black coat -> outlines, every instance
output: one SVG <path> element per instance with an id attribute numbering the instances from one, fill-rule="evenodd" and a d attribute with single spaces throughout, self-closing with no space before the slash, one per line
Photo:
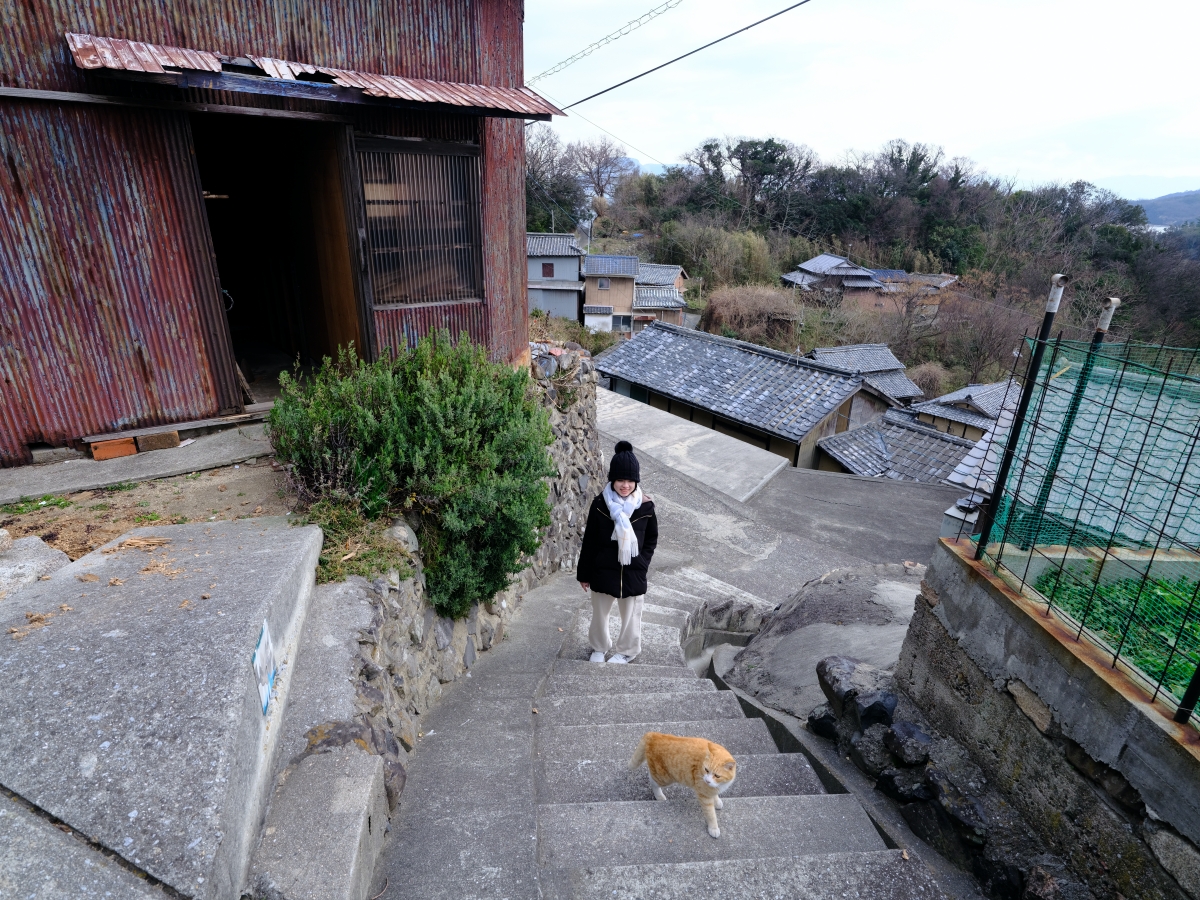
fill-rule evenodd
<path id="1" fill-rule="evenodd" d="M 657 543 L 658 527 L 653 502 L 645 499 L 629 518 L 637 538 L 639 551 L 628 566 L 621 566 L 618 560 L 618 544 L 612 537 L 614 526 L 604 499 L 602 495 L 595 498 L 590 508 L 577 569 L 577 581 L 590 584 L 592 590 L 618 597 L 637 596 L 647 592 L 647 573 Z"/>

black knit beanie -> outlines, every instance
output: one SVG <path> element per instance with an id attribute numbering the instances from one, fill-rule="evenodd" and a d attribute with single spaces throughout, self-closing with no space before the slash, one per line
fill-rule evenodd
<path id="1" fill-rule="evenodd" d="M 615 447 L 615 452 L 610 463 L 608 475 L 610 482 L 618 480 L 628 480 L 636 483 L 640 482 L 640 466 L 631 444 L 626 441 L 619 441 Z"/>

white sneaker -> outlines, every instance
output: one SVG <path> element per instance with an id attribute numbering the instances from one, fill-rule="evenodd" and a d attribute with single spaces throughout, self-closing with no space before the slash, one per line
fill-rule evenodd
<path id="1" fill-rule="evenodd" d="M 611 664 L 626 664 L 630 662 L 629 658 L 622 654 L 615 654 L 607 661 Z"/>
<path id="2" fill-rule="evenodd" d="M 600 651 L 593 651 L 590 656 L 590 662 L 605 664 L 605 654 Z"/>

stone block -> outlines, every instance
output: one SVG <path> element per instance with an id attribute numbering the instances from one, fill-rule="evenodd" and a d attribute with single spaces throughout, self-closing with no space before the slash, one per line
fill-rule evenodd
<path id="1" fill-rule="evenodd" d="M 1007 690 L 1011 694 L 1019 709 L 1032 721 L 1039 731 L 1045 734 L 1050 730 L 1053 718 L 1051 710 L 1025 683 L 1018 679 L 1011 679 L 1007 685 Z"/>
<path id="2" fill-rule="evenodd" d="M 840 718 L 847 712 L 844 705 L 848 695 L 851 699 L 861 693 L 869 693 L 883 689 L 886 685 L 886 675 L 875 667 L 850 657 L 842 656 L 832 656 L 821 660 L 816 667 L 819 684 L 835 714 Z"/>
<path id="3" fill-rule="evenodd" d="M 0 783 L 185 895 L 205 900 L 234 896 L 241 889 L 273 776 L 292 665 L 311 594 L 322 537 L 319 529 L 245 520 L 139 529 L 61 569 L 50 581 L 40 581 L 22 591 L 22 608 L 53 616 L 46 627 L 6 644 L 0 659 L 0 722 Z M 279 670 L 267 716 L 263 714 L 252 658 L 265 620 L 269 625 Z M 0 606 L 0 631 L 16 623 Z"/>
<path id="4" fill-rule="evenodd" d="M 138 451 L 135 440 L 131 438 L 124 438 L 94 443 L 90 445 L 93 459 L 97 461 L 101 461 L 128 456 L 135 455 Z"/>
<path id="5" fill-rule="evenodd" d="M 1161 828 L 1148 829 L 1145 838 L 1156 858 L 1194 900 L 1200 900 L 1200 851 L 1188 841 L 1169 829 Z"/>
<path id="6" fill-rule="evenodd" d="M 308 757 L 280 783 L 272 799 L 261 841 L 254 855 L 250 882 L 256 896 L 268 900 L 366 900 L 373 871 L 383 845 L 388 819 L 382 759 L 352 746 Z"/>
<path id="7" fill-rule="evenodd" d="M 180 446 L 180 439 L 178 431 L 169 431 L 151 435 L 137 436 L 136 441 L 138 452 L 144 452 L 176 448 Z"/>
<path id="8" fill-rule="evenodd" d="M 836 740 L 838 736 L 838 720 L 828 703 L 824 703 L 815 708 L 809 715 L 807 719 L 807 726 L 814 734 L 832 740 Z"/>
<path id="9" fill-rule="evenodd" d="M 858 768 L 872 778 L 877 778 L 883 770 L 892 764 L 891 757 L 884 745 L 884 736 L 887 732 L 887 727 L 879 722 L 870 726 L 864 732 L 856 732 L 850 742 L 850 758 Z"/>
<path id="10" fill-rule="evenodd" d="M 69 557 L 61 551 L 47 545 L 39 536 L 28 536 L 10 541 L 7 549 L 0 549 L 0 618 L 7 618 L 12 614 L 20 612 L 11 601 L 18 591 L 57 571 L 70 563 Z M 6 606 L 6 597 L 10 601 Z"/>
<path id="11" fill-rule="evenodd" d="M 888 730 L 884 738 L 884 744 L 900 763 L 905 766 L 923 766 L 929 759 L 929 752 L 932 741 L 931 737 L 918 726 L 910 722 L 894 722 Z"/>
<path id="12" fill-rule="evenodd" d="M 926 783 L 924 770 L 907 768 L 886 768 L 881 773 L 875 785 L 876 789 L 895 800 L 904 803 L 932 800 L 932 794 Z"/>
<path id="13" fill-rule="evenodd" d="M 403 518 L 395 518 L 391 527 L 384 532 L 384 537 L 399 544 L 410 554 L 415 555 L 419 550 L 419 543 L 414 530 Z"/>

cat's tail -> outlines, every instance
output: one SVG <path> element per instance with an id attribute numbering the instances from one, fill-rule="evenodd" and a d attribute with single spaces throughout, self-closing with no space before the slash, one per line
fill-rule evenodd
<path id="1" fill-rule="evenodd" d="M 636 769 L 646 762 L 646 743 L 650 733 L 646 733 L 640 740 L 637 747 L 634 752 L 629 764 L 629 769 Z"/>

